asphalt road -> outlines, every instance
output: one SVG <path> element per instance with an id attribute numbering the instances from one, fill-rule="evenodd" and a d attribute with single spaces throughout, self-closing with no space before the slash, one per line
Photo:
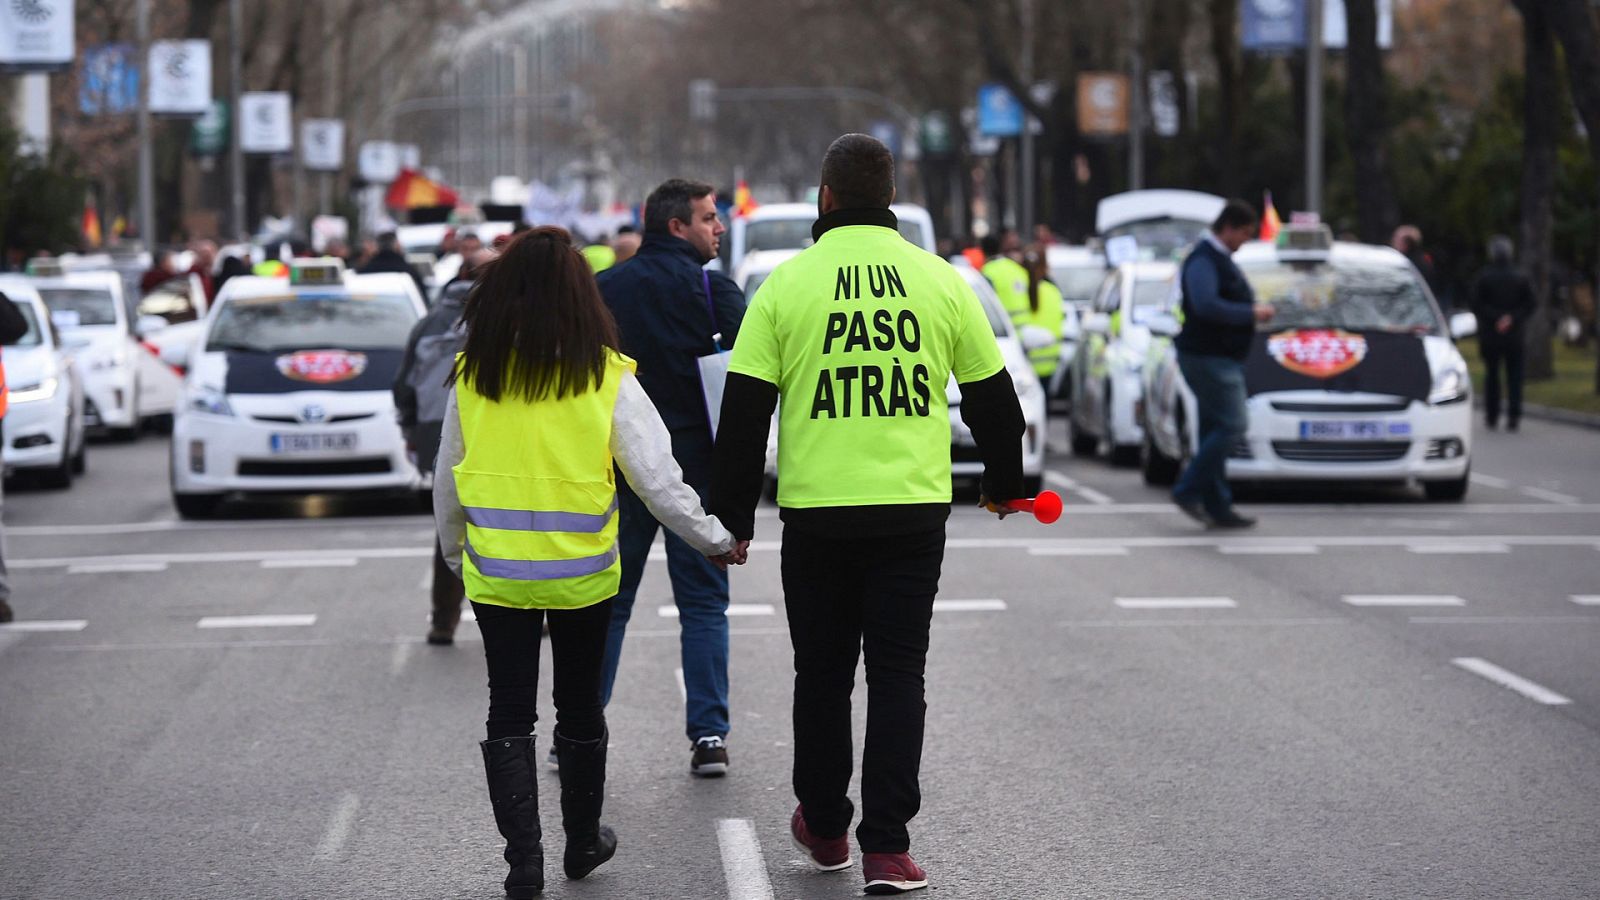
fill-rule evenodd
<path id="1" fill-rule="evenodd" d="M 1600 433 L 1527 421 L 1522 435 L 1479 434 L 1473 487 L 1465 504 L 1429 504 L 1402 488 L 1253 492 L 1247 509 L 1263 518 L 1256 532 L 1222 535 L 1197 530 L 1131 471 L 1057 454 L 1049 481 L 1068 499 L 1068 515 L 1054 528 L 959 508 L 954 515 L 928 674 L 929 720 L 922 815 L 913 823 L 914 850 L 940 898 L 1600 897 Z M 9 486 L 4 519 L 19 623 L 0 629 L 0 897 L 498 898 L 502 868 L 477 748 L 486 702 L 482 653 L 470 622 L 453 649 L 424 646 L 431 523 L 411 504 L 312 499 L 232 506 L 214 523 L 177 522 L 166 497 L 165 438 L 151 434 L 136 444 L 91 446 L 88 475 L 66 494 Z M 618 857 L 585 882 L 567 884 L 551 866 L 550 898 L 833 898 L 859 895 L 860 871 L 815 875 L 787 845 L 790 671 L 776 553 L 781 526 L 768 508 L 749 565 L 734 575 L 732 774 L 721 781 L 692 780 L 682 725 L 676 634 L 663 562 L 647 572 L 610 715 L 613 736 L 607 817 L 622 838 Z M 547 824 L 554 826 L 554 775 L 542 775 Z"/>

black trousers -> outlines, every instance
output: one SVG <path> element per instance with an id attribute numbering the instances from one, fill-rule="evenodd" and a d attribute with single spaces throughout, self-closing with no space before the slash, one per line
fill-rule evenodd
<path id="1" fill-rule="evenodd" d="M 1501 341 L 1485 341 L 1480 338 L 1480 352 L 1485 365 L 1485 419 L 1491 426 L 1499 421 L 1501 409 L 1501 372 L 1503 364 L 1508 403 L 1506 409 L 1508 424 L 1514 425 L 1520 421 L 1524 375 L 1524 345 L 1521 334 L 1513 333 L 1509 339 Z"/>
<path id="2" fill-rule="evenodd" d="M 576 610 L 517 609 L 473 602 L 472 606 L 483 638 L 488 670 L 490 699 L 486 728 L 488 739 L 532 735 L 537 718 L 536 705 L 543 619 L 548 615 L 553 668 L 553 694 L 557 726 L 563 736 L 576 741 L 594 741 L 605 733 L 604 708 L 600 698 L 601 674 L 612 603 L 611 599 Z"/>
<path id="3" fill-rule="evenodd" d="M 845 835 L 855 812 L 847 793 L 853 767 L 851 698 L 858 660 L 864 649 L 868 696 L 867 724 L 861 778 L 862 819 L 856 833 L 861 852 L 898 853 L 909 850 L 907 824 L 920 810 L 919 776 L 925 724 L 924 674 L 932 611 L 944 553 L 945 535 L 943 525 L 935 530 L 862 542 L 828 537 L 790 527 L 784 532 L 781 571 L 794 657 L 794 791 L 803 807 L 807 828 L 822 838 Z"/>
<path id="4" fill-rule="evenodd" d="M 432 609 L 431 622 L 435 628 L 446 629 L 453 633 L 459 623 L 461 603 L 464 597 L 464 584 L 461 577 L 451 570 L 444 558 L 442 547 L 436 540 L 436 545 L 433 566 L 431 592 Z"/>

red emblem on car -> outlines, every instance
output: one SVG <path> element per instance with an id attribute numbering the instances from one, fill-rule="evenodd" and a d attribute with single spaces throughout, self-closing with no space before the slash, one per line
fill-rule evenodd
<path id="1" fill-rule="evenodd" d="M 276 366 L 280 373 L 293 380 L 322 384 L 335 383 L 350 380 L 362 374 L 367 366 L 366 354 L 334 350 L 302 351 L 277 357 Z"/>
<path id="2" fill-rule="evenodd" d="M 1279 364 L 1292 371 L 1313 378 L 1326 379 L 1350 370 L 1366 357 L 1367 343 L 1363 336 L 1334 329 L 1315 329 L 1311 330 L 1292 330 L 1273 335 L 1268 339 L 1268 351 Z"/>

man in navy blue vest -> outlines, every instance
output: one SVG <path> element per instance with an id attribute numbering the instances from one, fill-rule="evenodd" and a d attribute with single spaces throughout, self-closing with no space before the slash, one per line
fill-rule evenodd
<path id="1" fill-rule="evenodd" d="M 1257 305 L 1250 285 L 1231 257 L 1256 231 L 1259 216 L 1247 202 L 1236 200 L 1228 202 L 1210 230 L 1192 250 L 1180 269 L 1183 327 L 1175 342 L 1179 367 L 1197 402 L 1199 446 L 1173 490 L 1173 500 L 1183 512 L 1211 528 L 1248 528 L 1256 522 L 1233 509 L 1232 496 L 1225 479 L 1226 463 L 1232 446 L 1248 432 L 1248 414 L 1244 362 L 1251 349 L 1256 323 L 1268 321 L 1274 313 L 1271 305 Z"/>

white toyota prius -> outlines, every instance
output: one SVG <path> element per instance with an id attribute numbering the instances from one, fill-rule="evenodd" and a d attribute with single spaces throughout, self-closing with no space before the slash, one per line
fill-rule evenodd
<path id="1" fill-rule="evenodd" d="M 379 491 L 417 490 L 422 481 L 408 457 L 396 419 L 391 388 L 411 328 L 426 311 L 411 279 L 403 274 L 349 275 L 337 260 L 297 261 L 288 278 L 238 277 L 229 281 L 208 316 L 199 342 L 185 354 L 188 372 L 183 401 L 174 421 L 170 489 L 179 514 L 188 517 L 208 516 L 231 493 Z"/>

